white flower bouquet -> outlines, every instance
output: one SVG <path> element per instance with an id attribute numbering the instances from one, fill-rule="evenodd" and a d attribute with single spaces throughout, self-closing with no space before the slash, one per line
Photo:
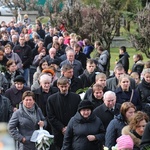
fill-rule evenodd
<path id="1" fill-rule="evenodd" d="M 35 143 L 37 150 L 47 150 L 51 147 L 50 146 L 53 142 L 53 140 L 54 136 L 49 134 L 49 132 L 45 130 L 43 130 L 43 128 L 38 129 L 40 130 L 35 130 L 33 133 L 31 138 L 30 141 L 35 142 Z"/>

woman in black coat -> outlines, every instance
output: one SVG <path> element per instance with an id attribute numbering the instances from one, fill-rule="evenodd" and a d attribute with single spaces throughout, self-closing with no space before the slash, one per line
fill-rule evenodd
<path id="1" fill-rule="evenodd" d="M 128 75 L 124 74 L 120 76 L 119 81 L 119 86 L 115 91 L 117 100 L 116 102 L 121 104 L 125 102 L 129 102 L 129 101 L 133 103 L 139 111 L 140 109 L 141 111 L 141 104 L 138 92 L 130 87 L 130 77 Z"/>
<path id="2" fill-rule="evenodd" d="M 14 80 L 12 81 L 14 81 L 14 85 L 10 88 L 6 90 L 5 95 L 10 101 L 13 108 L 13 111 L 16 111 L 18 108 L 19 104 L 22 100 L 22 94 L 26 91 L 30 90 L 31 89 L 23 84 L 26 82 L 23 76 L 21 75 L 17 75 L 19 76 L 16 76 Z"/>
<path id="3" fill-rule="evenodd" d="M 83 101 L 79 104 L 78 111 L 75 115 L 69 122 L 67 128 L 64 138 L 62 150 L 102 150 L 102 144 L 104 140 L 104 128 L 102 123 L 100 119 L 95 116 L 92 112 L 93 108 L 93 104 L 89 101 Z"/>

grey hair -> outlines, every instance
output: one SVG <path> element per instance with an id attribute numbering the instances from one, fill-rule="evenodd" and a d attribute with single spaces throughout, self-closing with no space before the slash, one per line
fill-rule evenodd
<path id="1" fill-rule="evenodd" d="M 115 92 L 111 91 L 108 91 L 104 93 L 103 98 L 105 100 L 107 95 L 112 95 L 112 96 L 116 97 L 116 96 Z"/>
<path id="2" fill-rule="evenodd" d="M 66 55 L 67 54 L 70 52 L 74 53 L 75 56 L 75 51 L 73 49 L 69 49 L 66 51 Z"/>
<path id="3" fill-rule="evenodd" d="M 39 79 L 40 83 L 43 81 L 48 80 L 51 82 L 52 82 L 52 76 L 51 76 L 47 74 L 42 74 L 44 75 L 41 75 Z"/>

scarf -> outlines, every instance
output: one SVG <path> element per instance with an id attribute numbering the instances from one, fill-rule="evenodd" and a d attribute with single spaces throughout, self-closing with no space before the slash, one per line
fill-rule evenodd
<path id="1" fill-rule="evenodd" d="M 23 104 L 23 108 L 26 113 L 31 119 L 34 123 L 35 125 L 37 122 L 37 118 L 36 114 L 35 105 L 31 108 L 26 108 Z"/>

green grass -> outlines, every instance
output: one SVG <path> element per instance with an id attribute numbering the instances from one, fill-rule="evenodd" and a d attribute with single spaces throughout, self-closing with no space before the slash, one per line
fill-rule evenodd
<path id="1" fill-rule="evenodd" d="M 142 53 L 139 51 L 137 51 L 133 48 L 127 48 L 127 51 L 130 56 L 129 60 L 130 64 L 129 70 L 130 68 L 131 70 L 133 63 L 134 65 L 133 59 L 133 55 L 139 53 L 141 53 L 143 57 L 143 62 L 145 62 L 149 60 L 150 60 L 150 59 L 146 57 L 144 53 Z M 117 59 L 119 55 L 119 48 L 111 48 L 110 51 L 111 55 L 110 64 L 110 70 L 113 70 L 115 66 L 116 57 Z"/>
<path id="2" fill-rule="evenodd" d="M 46 24 L 49 20 L 50 18 L 46 16 L 42 16 L 38 18 L 41 22 L 41 23 L 45 23 Z"/>

